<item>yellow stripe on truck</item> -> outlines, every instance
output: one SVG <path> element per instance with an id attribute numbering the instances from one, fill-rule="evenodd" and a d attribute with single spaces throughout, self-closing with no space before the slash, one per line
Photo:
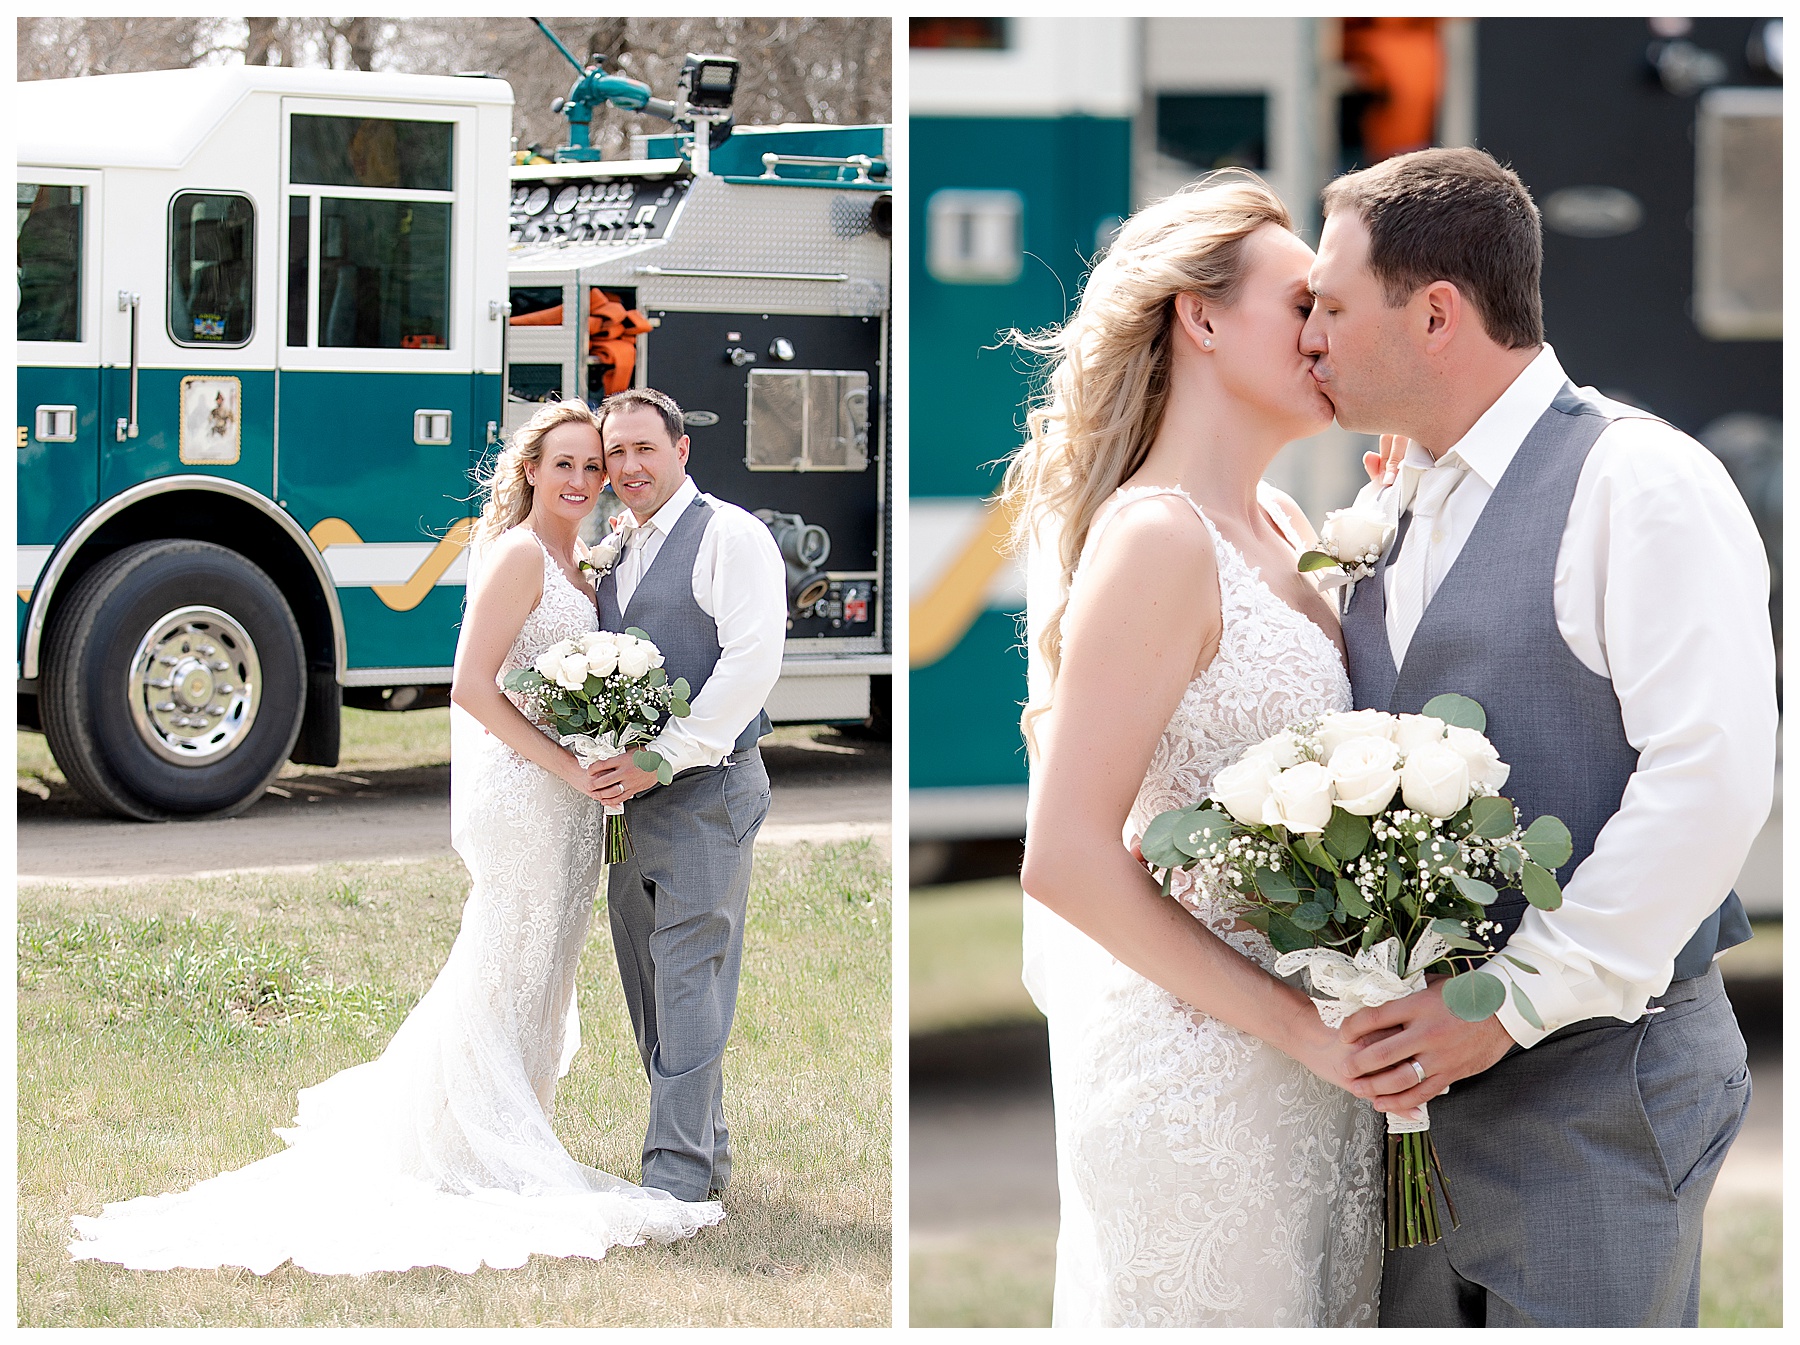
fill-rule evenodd
<path id="1" fill-rule="evenodd" d="M 915 667 L 930 665 L 942 658 L 960 641 L 986 606 L 988 589 L 1007 562 L 1002 549 L 1012 527 L 1011 513 L 998 502 L 989 500 L 983 506 L 981 523 L 971 534 L 960 553 L 944 569 L 928 593 L 910 605 L 909 664 Z"/>
<path id="2" fill-rule="evenodd" d="M 472 517 L 456 520 L 410 578 L 401 585 L 375 585 L 371 590 L 391 610 L 408 611 L 419 605 L 468 544 L 475 521 Z M 333 545 L 363 545 L 363 539 L 348 522 L 340 518 L 326 518 L 310 529 L 309 536 L 322 553 Z"/>

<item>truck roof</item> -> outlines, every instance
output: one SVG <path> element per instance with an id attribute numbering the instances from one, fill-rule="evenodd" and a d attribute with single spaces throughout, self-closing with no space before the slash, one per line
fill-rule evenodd
<path id="1" fill-rule="evenodd" d="M 514 101 L 510 85 L 502 79 L 237 65 L 21 82 L 14 85 L 19 164 L 38 166 L 180 168 L 244 99 L 258 92 L 365 100 L 509 105 Z"/>

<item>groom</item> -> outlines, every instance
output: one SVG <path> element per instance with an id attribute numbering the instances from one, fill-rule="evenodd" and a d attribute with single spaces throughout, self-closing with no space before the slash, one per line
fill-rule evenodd
<path id="1" fill-rule="evenodd" d="M 674 782 L 663 788 L 625 754 L 590 768 L 602 799 L 625 804 L 633 853 L 608 871 L 609 918 L 628 1007 L 652 1094 L 640 1182 L 690 1202 L 716 1198 L 729 1183 L 730 1159 L 722 1102 L 722 1060 L 735 1006 L 754 838 L 769 808 L 770 784 L 756 743 L 771 727 L 763 706 L 780 675 L 787 620 L 785 564 L 767 527 L 746 511 L 701 493 L 685 473 L 689 444 L 680 407 L 661 391 L 632 388 L 609 397 L 597 412 L 609 484 L 626 506 L 624 549 L 595 587 L 602 629 L 640 628 L 662 650 L 669 679 L 685 678 L 691 689 L 691 715 L 669 720 L 649 746 L 674 768 Z"/>
<path id="2" fill-rule="evenodd" d="M 1359 1091 L 1401 1111 L 1431 1098 L 1432 1130 L 1462 1225 L 1435 1245 L 1388 1253 L 1382 1291 L 1382 1326 L 1695 1326 L 1703 1206 L 1749 1101 L 1745 1049 L 1713 959 L 1751 934 L 1731 886 L 1770 807 L 1776 720 L 1766 557 L 1749 514 L 1722 466 L 1695 441 L 1645 412 L 1571 386 L 1541 330 L 1539 213 L 1518 177 L 1476 149 L 1438 149 L 1400 156 L 1331 183 L 1302 347 L 1346 429 L 1399 432 L 1413 441 L 1381 501 L 1399 523 L 1394 544 L 1344 606 L 1343 627 L 1356 707 L 1415 713 L 1436 693 L 1459 692 L 1481 702 L 1523 820 L 1555 814 L 1575 838 L 1560 910 L 1541 912 L 1510 891 L 1491 907 L 1519 964 L 1496 958 L 1484 969 L 1526 991 L 1544 1025 L 1531 1025 L 1510 997 L 1496 1017 L 1471 1025 L 1448 1014 L 1437 986 L 1347 1021 Z"/>

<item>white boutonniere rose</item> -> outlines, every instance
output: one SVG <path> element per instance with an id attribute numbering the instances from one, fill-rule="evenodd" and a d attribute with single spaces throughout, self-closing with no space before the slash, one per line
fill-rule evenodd
<path id="1" fill-rule="evenodd" d="M 1343 587 L 1370 575 L 1395 536 L 1398 525 L 1377 502 L 1361 502 L 1326 514 L 1321 526 L 1318 548 L 1303 553 L 1297 566 L 1301 573 L 1336 569 L 1336 574 L 1320 577 L 1321 587 L 1329 589 Z"/>

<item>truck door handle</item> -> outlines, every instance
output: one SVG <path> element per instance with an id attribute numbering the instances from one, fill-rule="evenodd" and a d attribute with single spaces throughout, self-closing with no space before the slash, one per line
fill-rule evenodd
<path id="1" fill-rule="evenodd" d="M 77 435 L 76 431 L 77 409 L 74 405 L 38 405 L 35 409 L 35 438 L 42 443 L 66 443 L 75 442 Z"/>
<path id="2" fill-rule="evenodd" d="M 130 311 L 130 368 L 129 417 L 116 420 L 116 438 L 121 442 L 138 437 L 139 431 L 138 413 L 139 403 L 139 313 L 140 297 L 139 293 L 120 290 L 118 294 L 118 311 Z"/>
<path id="3" fill-rule="evenodd" d="M 414 412 L 414 442 L 423 445 L 449 445 L 452 441 L 452 413 L 448 410 L 435 410 L 421 409 Z"/>

